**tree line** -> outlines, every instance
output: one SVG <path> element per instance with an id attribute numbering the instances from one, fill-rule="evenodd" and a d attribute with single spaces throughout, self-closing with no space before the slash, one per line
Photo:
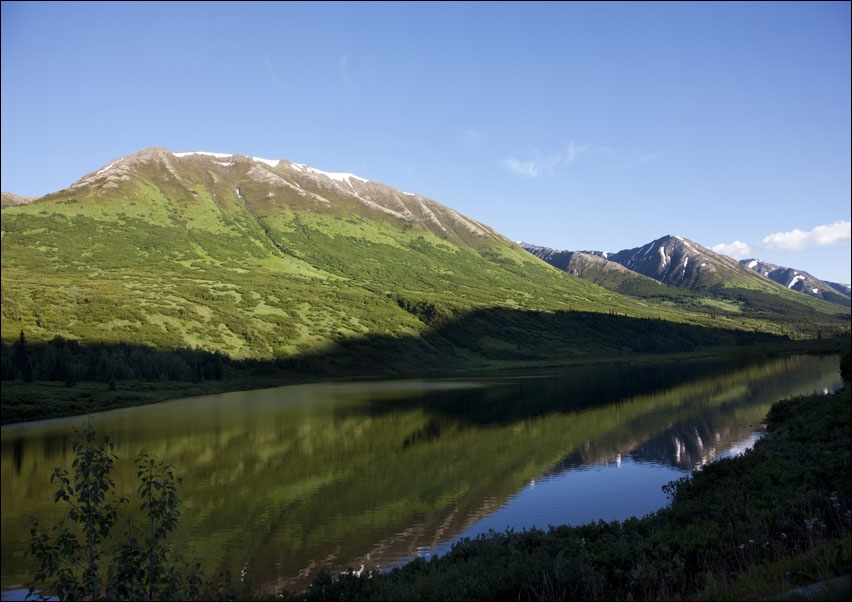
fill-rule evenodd
<path id="1" fill-rule="evenodd" d="M 222 380 L 231 360 L 222 353 L 190 348 L 181 348 L 165 351 L 141 345 L 123 343 L 115 344 L 102 344 L 98 343 L 83 345 L 58 335 L 46 343 L 29 343 L 22 330 L 19 337 L 12 345 L 5 342 L 0 343 L 0 378 L 5 381 L 20 379 L 26 382 L 39 381 L 63 381 L 70 386 L 80 381 L 90 381 L 110 383 L 120 380 L 199 382 L 206 380 Z"/>

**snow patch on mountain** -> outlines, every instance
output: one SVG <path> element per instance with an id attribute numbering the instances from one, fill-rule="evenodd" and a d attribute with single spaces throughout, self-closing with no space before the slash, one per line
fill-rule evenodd
<path id="1" fill-rule="evenodd" d="M 342 172 L 327 172 L 310 167 L 305 164 L 290 163 L 290 167 L 295 170 L 305 173 L 310 173 L 325 176 L 336 181 L 347 182 L 351 185 L 351 179 L 366 183 L 368 180 L 350 173 Z"/>
<path id="2" fill-rule="evenodd" d="M 279 160 L 271 160 L 258 157 L 252 157 L 252 160 L 258 162 L 266 164 L 274 168 L 278 166 L 280 162 Z"/>
<path id="3" fill-rule="evenodd" d="M 302 195 L 310 197 L 326 205 L 330 204 L 329 200 L 315 193 L 305 190 L 296 182 L 292 182 L 282 177 L 277 173 L 266 169 L 258 165 L 253 165 L 251 169 L 248 171 L 248 175 L 255 180 L 265 182 L 281 188 L 289 188 L 296 191 Z"/>
<path id="4" fill-rule="evenodd" d="M 660 245 L 658 249 L 661 258 L 661 262 L 660 266 L 663 267 L 667 266 L 668 262 L 668 257 L 665 252 L 665 249 L 663 245 Z"/>
<path id="5" fill-rule="evenodd" d="M 231 158 L 235 156 L 240 156 L 232 153 L 220 153 L 204 151 L 188 151 L 182 152 L 173 153 L 175 156 L 180 158 L 193 155 L 201 155 L 208 156 L 220 159 L 224 159 Z M 263 163 L 273 168 L 277 167 L 280 162 L 279 160 L 273 160 L 257 157 L 250 157 L 253 161 Z M 226 164 L 218 162 L 215 162 L 218 164 L 228 166 L 232 165 L 233 163 Z"/>
<path id="6" fill-rule="evenodd" d="M 112 168 L 123 160 L 123 157 L 122 157 L 111 163 L 102 169 L 96 172 L 95 176 L 99 176 Z"/>
<path id="7" fill-rule="evenodd" d="M 177 157 L 183 158 L 184 157 L 194 155 L 200 155 L 211 156 L 215 158 L 225 159 L 234 156 L 232 153 L 218 153 L 202 151 L 188 151 L 186 152 L 180 152 L 172 153 Z"/>
<path id="8" fill-rule="evenodd" d="M 788 288 L 792 288 L 800 281 L 801 281 L 805 280 L 805 276 L 803 276 L 797 273 L 796 272 L 794 276 L 787 285 Z"/>

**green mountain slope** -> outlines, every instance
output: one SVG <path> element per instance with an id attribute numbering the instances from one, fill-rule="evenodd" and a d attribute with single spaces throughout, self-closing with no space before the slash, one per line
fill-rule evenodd
<path id="1" fill-rule="evenodd" d="M 432 347 L 445 344 L 424 336 L 482 310 L 502 310 L 486 314 L 506 323 L 492 323 L 486 347 L 515 349 L 518 330 L 511 321 L 546 323 L 534 317 L 569 311 L 648 318 L 737 330 L 807 336 L 813 324 L 827 332 L 848 327 L 848 317 L 813 312 L 806 320 L 774 321 L 733 310 L 717 321 L 709 313 L 627 297 L 559 271 L 536 258 L 489 227 L 432 200 L 347 174 L 330 174 L 298 164 L 233 155 L 178 153 L 154 147 L 119 159 L 64 189 L 26 204 L 2 208 L 2 339 L 9 344 L 23 331 L 30 341 L 47 341 L 58 335 L 83 342 L 134 343 L 165 349 L 187 346 L 222 352 L 234 358 L 291 358 L 402 337 Z"/>

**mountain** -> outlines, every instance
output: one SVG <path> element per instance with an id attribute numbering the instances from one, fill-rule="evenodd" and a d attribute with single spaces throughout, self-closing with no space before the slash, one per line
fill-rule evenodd
<path id="1" fill-rule="evenodd" d="M 850 299 L 850 285 L 846 284 L 831 283 L 820 280 L 805 271 L 780 266 L 754 259 L 739 260 L 745 266 L 790 289 L 846 306 L 852 305 L 852 299 Z"/>
<path id="2" fill-rule="evenodd" d="M 784 321 L 792 315 L 803 316 L 813 310 L 844 315 L 821 302 L 834 299 L 822 299 L 816 304 L 799 293 L 769 279 L 731 258 L 717 253 L 683 237 L 667 235 L 640 247 L 620 251 L 616 253 L 555 251 L 522 242 L 524 248 L 554 266 L 622 294 L 638 298 L 674 304 L 690 311 L 710 311 L 715 315 L 718 310 Z M 611 263 L 625 268 L 628 273 L 614 269 Z M 650 286 L 648 280 L 665 286 Z"/>
<path id="3" fill-rule="evenodd" d="M 852 285 L 845 283 L 840 283 L 828 281 L 823 281 L 827 284 L 844 295 L 847 296 L 852 296 Z"/>
<path id="4" fill-rule="evenodd" d="M 494 366 L 519 361 L 545 362 L 644 351 L 689 350 L 701 345 L 738 343 L 762 333 L 803 338 L 848 329 L 848 318 L 820 300 L 806 298 L 811 305 L 784 306 L 784 316 L 760 303 L 745 312 L 736 299 L 713 307 L 621 294 L 554 268 L 487 226 L 434 200 L 347 173 L 323 171 L 287 160 L 208 152 L 172 152 L 163 148 L 150 148 L 109 162 L 62 190 L 2 210 L 2 340 L 11 344 L 23 331 L 30 342 L 49 342 L 55 337 L 89 343 L 146 345 L 158 349 L 194 348 L 223 353 L 233 358 L 281 361 L 311 369 L 382 373 L 400 366 L 440 370 L 455 366 Z M 735 263 L 741 271 L 790 295 L 800 296 Z M 116 373 L 105 356 L 103 373 Z"/>
<path id="5" fill-rule="evenodd" d="M 696 243 L 681 237 L 668 235 L 637 248 L 624 250 L 608 255 L 608 259 L 616 262 L 638 273 L 670 285 L 693 290 L 707 289 L 718 284 L 726 284 L 752 276 L 736 260 L 714 252 Z"/>
<path id="6" fill-rule="evenodd" d="M 57 335 L 78 341 L 145 344 L 164 349 L 186 346 L 222 352 L 236 358 L 293 358 L 309 356 L 318 361 L 344 348 L 362 344 L 365 353 L 377 364 L 387 356 L 377 352 L 405 339 L 418 354 L 441 366 L 462 347 L 466 358 L 511 357 L 521 346 L 514 338 L 524 324 L 542 312 L 564 311 L 615 312 L 640 318 L 660 318 L 664 312 L 646 308 L 585 281 L 574 279 L 536 259 L 488 226 L 430 199 L 347 173 L 327 172 L 289 161 L 207 152 L 173 153 L 163 148 L 151 148 L 117 159 L 86 175 L 67 188 L 22 205 L 2 208 L 2 338 L 14 342 L 22 331 L 30 341 L 48 341 Z M 424 336 L 481 310 L 506 309 L 490 334 L 452 331 L 452 339 Z M 690 315 L 674 315 L 674 320 L 690 322 Z"/>
<path id="7" fill-rule="evenodd" d="M 639 273 L 671 285 L 697 291 L 741 288 L 779 292 L 777 288 L 765 286 L 763 279 L 753 277 L 754 273 L 760 274 L 790 290 L 807 293 L 813 296 L 846 306 L 850 305 L 848 300 L 838 300 L 838 296 L 818 294 L 815 289 L 830 290 L 831 286 L 814 278 L 808 274 L 750 260 L 737 261 L 727 256 L 717 253 L 694 242 L 678 236 L 666 236 L 640 247 L 608 255 L 608 259 L 619 263 Z"/>
<path id="8" fill-rule="evenodd" d="M 39 198 L 37 197 L 29 197 L 17 195 L 9 192 L 3 192 L 0 196 L 0 206 L 5 207 L 28 204 Z"/>
<path id="9" fill-rule="evenodd" d="M 574 276 L 588 281 L 618 293 L 646 298 L 668 295 L 682 296 L 683 292 L 650 277 L 638 273 L 614 261 L 609 261 L 609 253 L 596 251 L 560 251 L 519 241 L 519 246 L 551 265 Z"/>
<path id="10" fill-rule="evenodd" d="M 209 152 L 188 152 L 174 153 L 162 148 L 150 148 L 128 157 L 123 157 L 84 177 L 69 188 L 71 192 L 81 191 L 100 196 L 114 196 L 129 192 L 140 195 L 134 181 L 146 176 L 158 184 L 163 192 L 198 197 L 204 188 L 212 194 L 212 200 L 222 209 L 237 201 L 252 214 L 265 215 L 286 203 L 290 211 L 299 210 L 346 217 L 357 216 L 400 223 L 416 224 L 442 238 L 453 242 L 479 246 L 497 240 L 502 244 L 504 239 L 489 227 L 466 217 L 433 200 L 361 178 L 351 173 L 329 173 L 283 159 L 273 160 Z"/>

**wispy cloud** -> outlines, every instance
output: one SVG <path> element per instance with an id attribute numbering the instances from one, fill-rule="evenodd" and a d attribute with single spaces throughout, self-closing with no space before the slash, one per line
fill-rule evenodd
<path id="1" fill-rule="evenodd" d="M 541 175 L 546 168 L 539 159 L 527 160 L 520 160 L 512 158 L 502 160 L 503 164 L 512 172 L 523 176 L 534 177 Z"/>
<path id="2" fill-rule="evenodd" d="M 268 57 L 268 55 L 264 54 L 265 61 L 268 67 L 271 76 L 273 80 L 278 86 L 282 88 L 286 88 L 286 86 L 281 82 L 277 78 L 272 65 Z"/>
<path id="3" fill-rule="evenodd" d="M 566 149 L 567 153 L 567 157 L 565 158 L 564 165 L 567 165 L 574 162 L 579 156 L 587 150 L 587 146 L 580 146 L 571 141 Z"/>
<path id="4" fill-rule="evenodd" d="M 621 168 L 632 168 L 642 164 L 653 162 L 667 152 L 667 150 L 647 152 L 643 152 L 635 148 L 622 163 Z"/>
<path id="5" fill-rule="evenodd" d="M 712 247 L 714 251 L 739 259 L 745 258 L 763 250 L 781 250 L 796 251 L 815 246 L 826 246 L 843 243 L 849 244 L 852 239 L 852 222 L 839 220 L 830 224 L 818 226 L 809 231 L 804 231 L 796 229 L 790 231 L 771 234 L 765 237 L 758 243 L 752 246 L 740 241 L 719 244 Z"/>
<path id="6" fill-rule="evenodd" d="M 561 152 L 544 155 L 536 148 L 531 147 L 525 152 L 526 158 L 508 158 L 501 161 L 504 166 L 514 173 L 528 177 L 537 177 L 542 175 L 551 174 L 572 164 L 587 150 L 587 146 L 581 146 L 572 141 Z"/>

